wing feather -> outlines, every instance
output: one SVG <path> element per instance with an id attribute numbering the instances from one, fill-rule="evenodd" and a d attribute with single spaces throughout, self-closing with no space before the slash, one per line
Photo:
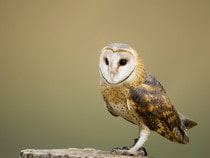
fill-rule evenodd
<path id="1" fill-rule="evenodd" d="M 142 119 L 143 121 L 150 129 L 155 131 L 161 135 L 173 141 L 181 143 L 188 143 L 189 140 L 186 133 L 186 129 L 184 125 L 181 121 L 179 115 L 172 104 L 171 103 L 163 87 L 153 76 L 149 74 L 147 77 L 146 81 L 140 86 L 131 90 L 131 99 L 133 100 L 135 108 L 137 112 Z"/>

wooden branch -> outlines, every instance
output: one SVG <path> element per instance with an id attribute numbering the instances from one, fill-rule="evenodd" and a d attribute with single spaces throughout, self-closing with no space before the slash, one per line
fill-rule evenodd
<path id="1" fill-rule="evenodd" d="M 127 156 L 112 154 L 111 155 L 109 151 L 104 151 L 91 148 L 77 149 L 79 148 L 71 148 L 67 149 L 44 149 L 40 150 L 30 149 L 22 150 L 20 154 L 21 157 L 19 158 L 127 158 L 136 158 L 137 156 Z M 139 158 L 150 158 L 148 157 L 142 156 L 138 156 L 138 157 Z"/>

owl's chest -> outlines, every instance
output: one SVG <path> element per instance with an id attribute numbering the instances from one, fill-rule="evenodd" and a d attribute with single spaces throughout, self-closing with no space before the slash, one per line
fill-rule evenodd
<path id="1" fill-rule="evenodd" d="M 107 109 L 110 110 L 108 111 L 114 115 L 119 116 L 120 116 L 125 119 L 135 124 L 139 124 L 140 121 L 139 118 L 138 114 L 130 107 L 128 98 L 129 94 L 129 92 L 127 89 L 113 88 L 107 88 L 101 93 L 103 93 L 104 99 L 106 103 Z"/>

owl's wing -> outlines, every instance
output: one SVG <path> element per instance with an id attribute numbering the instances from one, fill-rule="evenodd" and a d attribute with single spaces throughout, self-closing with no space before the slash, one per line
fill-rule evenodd
<path id="1" fill-rule="evenodd" d="M 144 124 L 148 126 L 150 129 L 155 131 L 161 135 L 169 139 L 170 140 L 181 143 L 188 143 L 189 139 L 187 136 L 186 132 L 186 128 L 182 122 L 177 112 L 174 108 L 169 99 L 162 85 L 151 75 L 147 75 L 147 78 L 145 82 L 140 86 L 131 90 L 130 97 L 130 98 L 132 105 L 136 111 L 142 119 Z"/>

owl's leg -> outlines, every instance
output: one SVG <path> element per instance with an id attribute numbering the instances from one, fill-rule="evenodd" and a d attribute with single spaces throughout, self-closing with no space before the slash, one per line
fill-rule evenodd
<path id="1" fill-rule="evenodd" d="M 114 148 L 113 153 L 125 155 L 135 155 L 133 156 L 142 155 L 146 155 L 147 153 L 144 147 L 143 149 L 142 146 L 147 140 L 150 133 L 150 131 L 147 127 L 143 127 L 145 128 L 142 128 L 139 135 L 139 139 L 136 142 L 134 146 L 127 150 L 125 149 L 115 149 Z"/>
<path id="2" fill-rule="evenodd" d="M 136 141 L 135 145 L 128 150 L 128 153 L 131 153 L 133 155 L 140 155 L 138 154 L 143 155 L 141 154 L 146 155 L 147 153 L 145 149 L 145 148 L 142 147 L 143 145 L 147 140 L 150 133 L 150 131 L 147 127 L 143 127 L 145 128 L 141 129 L 138 140 Z"/>

